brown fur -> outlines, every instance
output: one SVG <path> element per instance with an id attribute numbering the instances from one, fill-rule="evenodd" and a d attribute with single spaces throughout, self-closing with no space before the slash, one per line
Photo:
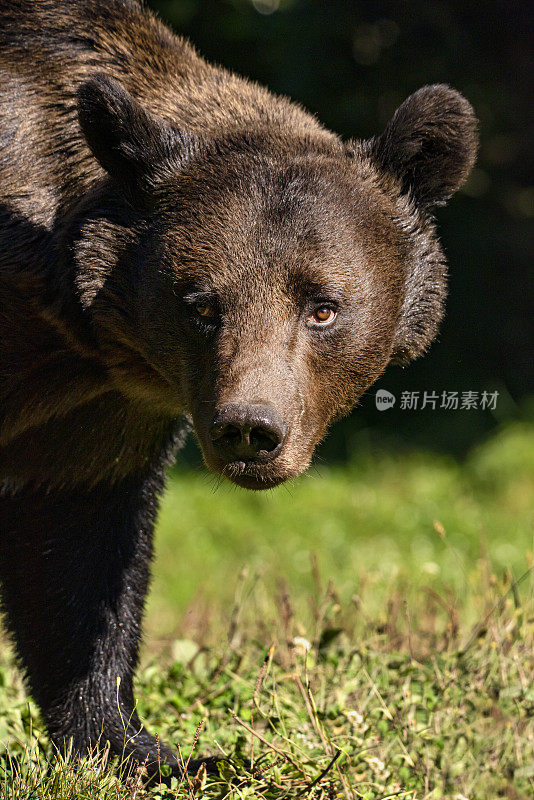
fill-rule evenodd
<path id="1" fill-rule="evenodd" d="M 476 152 L 476 122 L 468 101 L 447 86 L 426 86 L 403 103 L 381 137 L 365 142 L 343 142 L 300 107 L 205 61 L 134 0 L 4 0 L 0 12 L 0 481 L 10 510 L 48 492 L 51 507 L 70 507 L 62 492 L 88 498 L 94 486 L 110 492 L 109 507 L 127 509 L 132 500 L 131 482 L 122 507 L 117 499 L 126 481 L 141 481 L 152 520 L 161 464 L 173 457 L 183 416 L 191 418 L 208 466 L 247 488 L 274 486 L 307 468 L 315 446 L 333 419 L 347 413 L 392 360 L 403 364 L 425 351 L 437 331 L 446 289 L 446 267 L 430 214 L 432 207 L 446 201 L 465 179 Z M 251 408 L 271 413 L 282 439 L 274 457 L 229 457 L 213 437 L 213 419 L 225 409 Z M 73 730 L 62 711 L 57 723 L 38 668 L 28 667 L 30 679 L 55 739 Z M 314 311 L 325 304 L 338 314 L 330 328 L 312 325 Z M 100 529 L 88 510 L 84 521 L 80 502 L 80 534 Z M 195 309 L 207 303 L 214 316 L 206 322 Z M 20 645 L 22 659 L 31 666 L 28 645 Z M 67 524 L 48 522 L 51 537 Z"/>
<path id="2" fill-rule="evenodd" d="M 466 177 L 475 152 L 474 117 L 467 101 L 447 87 L 426 87 L 404 103 L 380 139 L 345 146 L 304 111 L 256 85 L 205 63 L 186 42 L 177 38 L 134 2 L 4 3 L 1 66 L 7 77 L 1 130 L 9 154 L 0 161 L 0 181 L 6 218 L 2 248 L 4 316 L 3 357 L 3 417 L 0 435 L 9 452 L 3 456 L 12 472 L 18 435 L 116 391 L 132 414 L 193 415 L 208 465 L 223 470 L 212 454 L 206 431 L 217 404 L 255 397 L 282 406 L 291 431 L 277 465 L 262 470 L 259 485 L 275 483 L 303 469 L 332 417 L 346 413 L 391 360 L 406 362 L 427 348 L 439 325 L 445 288 L 445 264 L 426 208 L 447 198 Z M 171 337 L 185 338 L 176 297 L 181 287 L 204 283 L 222 301 L 227 321 L 216 348 L 208 348 L 204 365 L 199 363 L 194 340 L 186 349 Z M 338 323 L 336 335 L 312 344 L 293 329 L 310 282 L 323 292 L 333 290 L 346 308 L 344 328 Z M 141 239 L 148 240 L 147 264 L 157 249 L 156 259 L 134 285 L 117 265 L 118 258 L 140 259 Z M 112 447 L 108 464 L 91 462 L 94 482 L 121 472 Z M 64 483 L 67 477 L 29 464 L 28 479 Z M 99 158 L 133 208 L 116 198 L 93 154 Z M 87 482 L 91 470 L 82 458 L 77 472 L 68 471 L 69 480 Z M 123 130 L 129 133 L 127 157 L 118 157 Z M 26 333 L 13 341 L 13 313 Z M 141 296 L 153 304 L 149 310 L 138 308 Z M 78 95 L 83 133 L 77 123 Z M 124 460 L 125 473 L 136 466 Z"/>

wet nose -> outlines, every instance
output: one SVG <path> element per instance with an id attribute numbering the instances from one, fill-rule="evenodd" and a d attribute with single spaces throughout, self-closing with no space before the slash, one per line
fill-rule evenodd
<path id="1" fill-rule="evenodd" d="M 227 460 L 240 459 L 246 460 L 267 461 L 276 457 L 281 450 L 286 434 L 287 428 L 279 414 L 273 406 L 259 404 L 228 404 L 219 409 L 213 421 L 210 433 L 214 446 Z"/>

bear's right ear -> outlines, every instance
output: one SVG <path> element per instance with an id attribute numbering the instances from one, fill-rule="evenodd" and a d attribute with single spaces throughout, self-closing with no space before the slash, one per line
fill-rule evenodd
<path id="1" fill-rule="evenodd" d="M 437 84 L 423 87 L 407 98 L 397 110 L 382 135 L 370 141 L 372 156 L 380 166 L 400 179 L 403 193 L 410 193 L 419 207 L 424 208 L 442 204 L 464 183 L 475 160 L 478 145 L 477 120 L 470 104 L 460 93 L 446 85 Z"/>
<path id="2" fill-rule="evenodd" d="M 83 134 L 92 153 L 134 207 L 143 208 L 150 204 L 150 198 L 158 173 L 167 162 L 179 164 L 180 158 L 190 143 L 187 137 L 167 123 L 149 114 L 135 98 L 117 81 L 104 75 L 97 75 L 78 88 L 78 118 Z"/>

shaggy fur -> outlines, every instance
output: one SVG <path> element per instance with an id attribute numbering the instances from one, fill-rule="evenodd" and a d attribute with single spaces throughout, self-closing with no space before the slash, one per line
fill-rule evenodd
<path id="1" fill-rule="evenodd" d="M 428 348 L 441 318 L 447 271 L 429 210 L 447 199 L 465 179 L 476 154 L 476 123 L 469 102 L 447 86 L 424 86 L 400 107 L 382 135 L 370 141 L 344 143 L 298 106 L 206 62 L 134 0 L 3 0 L 0 10 L 0 568 L 4 612 L 32 693 L 40 706 L 53 743 L 85 752 L 102 736 L 120 754 L 125 741 L 122 720 L 129 720 L 126 751 L 155 771 L 156 746 L 133 712 L 132 684 L 151 557 L 153 526 L 166 467 L 179 446 L 186 419 L 192 421 L 208 467 L 251 489 L 271 487 L 303 471 L 331 421 L 350 410 L 391 361 L 406 363 Z M 172 750 L 161 751 L 178 775 Z"/>

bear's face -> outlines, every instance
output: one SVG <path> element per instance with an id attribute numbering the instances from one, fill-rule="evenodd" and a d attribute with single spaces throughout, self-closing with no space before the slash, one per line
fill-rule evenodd
<path id="1" fill-rule="evenodd" d="M 286 154 L 273 157 L 227 153 L 207 166 L 184 171 L 179 193 L 169 185 L 164 192 L 165 214 L 157 245 L 159 267 L 148 272 L 155 281 L 145 291 L 152 310 L 147 318 L 159 321 L 156 327 L 147 327 L 150 357 L 173 386 L 179 386 L 184 407 L 191 414 L 207 465 L 247 487 L 272 486 L 306 469 L 314 449 L 332 419 L 347 413 L 389 362 L 403 294 L 403 275 L 390 267 L 404 263 L 407 253 L 403 235 L 392 221 L 393 205 L 359 172 L 358 164 L 352 158 L 308 155 L 297 160 Z M 213 434 L 213 422 L 222 409 L 232 406 L 239 417 L 239 409 L 259 407 L 260 418 L 271 413 L 283 430 L 283 444 L 276 458 L 259 457 L 270 443 L 252 458 L 230 441 Z M 239 419 L 229 420 L 230 436 L 238 437 Z M 262 419 L 257 420 L 257 435 L 262 437 Z"/>
<path id="2" fill-rule="evenodd" d="M 475 153 L 474 118 L 468 102 L 446 87 L 428 87 L 407 100 L 380 140 L 342 145 L 337 139 L 319 144 L 262 130 L 210 142 L 180 133 L 147 114 L 117 83 L 97 78 L 80 91 L 80 121 L 91 149 L 132 207 L 129 225 L 88 225 L 80 262 L 80 285 L 91 287 L 85 299 L 109 352 L 109 365 L 122 389 L 171 414 L 186 413 L 191 417 L 208 467 L 247 488 L 268 488 L 304 471 L 332 419 L 347 414 L 391 360 L 407 362 L 428 347 L 439 321 L 445 286 L 445 264 L 426 209 L 448 197 L 465 178 Z M 109 236 L 104 248 L 114 254 L 112 266 L 96 275 L 89 240 L 101 242 Z M 141 355 L 148 371 L 130 366 L 124 348 Z"/>

